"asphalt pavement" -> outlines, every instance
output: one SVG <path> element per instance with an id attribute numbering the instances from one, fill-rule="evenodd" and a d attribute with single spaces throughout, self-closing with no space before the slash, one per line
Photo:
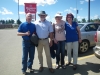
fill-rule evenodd
<path id="1" fill-rule="evenodd" d="M 0 29 L 0 75 L 19 75 L 23 74 L 21 72 L 22 65 L 21 63 L 22 51 L 22 40 L 20 36 L 17 36 L 17 29 Z M 55 74 L 54 72 L 53 75 L 100 75 L 100 59 L 99 59 L 94 56 L 92 48 L 90 48 L 90 49 L 87 53 L 81 54 L 79 54 L 78 63 L 78 67 L 76 71 L 75 72 L 72 68 L 72 65 L 66 67 L 66 69 L 55 69 L 55 62 L 56 62 L 55 59 L 52 59 L 53 67 L 55 70 Z M 37 50 L 35 50 L 35 57 L 33 67 L 34 71 L 35 69 L 34 73 L 32 73 L 30 74 L 27 70 L 28 75 L 52 75 L 52 73 L 49 72 L 46 61 L 45 53 L 43 51 L 43 58 L 44 62 L 43 63 L 45 68 L 43 72 L 41 73 L 38 71 L 39 67 L 39 63 L 38 59 Z M 67 55 L 65 58 L 65 62 L 67 63 Z"/>

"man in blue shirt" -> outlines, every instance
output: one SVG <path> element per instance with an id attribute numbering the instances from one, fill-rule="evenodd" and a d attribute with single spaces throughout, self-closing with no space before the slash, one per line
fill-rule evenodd
<path id="1" fill-rule="evenodd" d="M 18 36 L 22 36 L 23 41 L 22 42 L 22 48 L 23 46 L 22 54 L 22 74 L 25 75 L 26 75 L 27 66 L 30 71 L 31 72 L 33 72 L 32 66 L 34 57 L 35 50 L 35 46 L 31 43 L 30 38 L 32 35 L 32 34 L 36 32 L 36 29 L 34 24 L 32 23 L 31 22 L 32 18 L 32 14 L 28 13 L 26 15 L 26 22 L 23 23 L 19 26 L 17 34 Z M 28 59 L 28 54 L 29 54 L 29 58 Z M 28 60 L 28 63 L 27 61 Z"/>

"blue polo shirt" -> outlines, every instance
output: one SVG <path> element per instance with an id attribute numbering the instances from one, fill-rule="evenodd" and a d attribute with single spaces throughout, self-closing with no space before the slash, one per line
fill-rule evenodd
<path id="1" fill-rule="evenodd" d="M 26 22 L 25 22 L 21 24 L 20 25 L 18 29 L 18 32 L 27 33 L 25 32 L 30 31 L 30 35 L 28 36 L 22 36 L 23 40 L 30 40 L 30 38 L 34 32 L 36 32 L 35 24 Z"/>
<path id="2" fill-rule="evenodd" d="M 73 42 L 78 41 L 78 37 L 77 28 L 78 24 L 76 22 L 72 22 L 72 25 L 70 25 L 67 21 L 65 24 L 66 37 L 66 42 Z"/>

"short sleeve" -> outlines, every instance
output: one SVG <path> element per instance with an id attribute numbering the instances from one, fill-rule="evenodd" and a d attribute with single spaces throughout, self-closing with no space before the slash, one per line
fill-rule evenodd
<path id="1" fill-rule="evenodd" d="M 22 32 L 22 25 L 24 24 L 20 24 L 18 30 L 18 32 Z"/>
<path id="2" fill-rule="evenodd" d="M 53 32 L 53 26 L 50 22 L 49 25 L 49 32 Z"/>

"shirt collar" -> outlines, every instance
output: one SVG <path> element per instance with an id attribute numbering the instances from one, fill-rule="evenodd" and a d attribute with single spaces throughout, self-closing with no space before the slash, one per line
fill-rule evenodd
<path id="1" fill-rule="evenodd" d="M 46 22 L 46 18 L 45 20 L 42 22 Z M 40 24 L 42 21 L 39 20 Z"/>
<path id="2" fill-rule="evenodd" d="M 31 22 L 29 23 L 27 21 L 24 23 L 29 24 L 31 24 Z"/>

